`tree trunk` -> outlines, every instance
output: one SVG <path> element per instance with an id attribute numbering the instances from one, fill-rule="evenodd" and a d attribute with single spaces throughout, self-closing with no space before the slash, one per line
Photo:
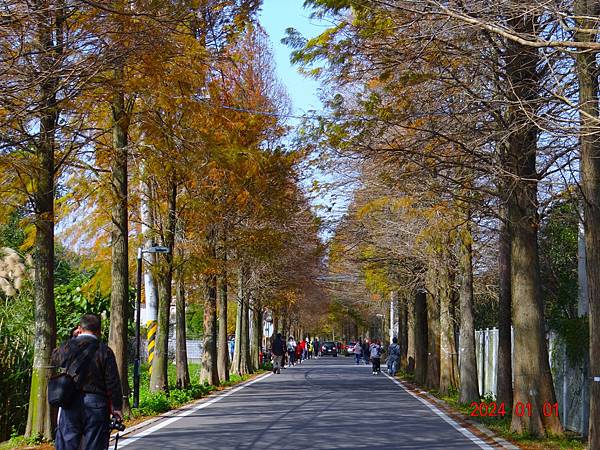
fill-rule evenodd
<path id="1" fill-rule="evenodd" d="M 537 238 L 539 223 L 538 211 L 536 162 L 538 130 L 536 124 L 529 119 L 536 112 L 540 80 L 537 72 L 540 61 L 538 51 L 515 43 L 508 43 L 506 53 L 507 78 L 512 88 L 510 92 L 514 95 L 514 105 L 509 108 L 512 132 L 509 139 L 506 171 L 511 174 L 508 203 L 508 211 L 512 234 L 511 251 L 511 282 L 512 286 L 515 364 L 514 403 L 531 404 L 532 414 L 512 415 L 511 430 L 518 433 L 528 432 L 535 436 L 543 436 L 547 433 L 556 434 L 563 432 L 560 419 L 554 416 L 547 417 L 543 415 L 543 407 L 545 403 L 555 404 L 556 399 L 549 365 L 542 300 L 539 289 L 540 283 Z M 524 15 L 518 19 L 514 19 L 516 29 L 523 32 L 532 32 L 536 17 Z"/>
<path id="2" fill-rule="evenodd" d="M 185 289 L 184 272 L 183 265 L 178 269 L 176 295 L 176 366 L 177 378 L 176 385 L 178 389 L 184 389 L 190 386 L 190 380 L 187 356 L 186 329 L 186 312 Z"/>
<path id="3" fill-rule="evenodd" d="M 284 331 L 281 325 L 279 309 L 278 308 L 274 308 L 272 312 L 273 322 L 273 336 L 276 336 L 278 332 L 282 333 L 282 336 L 286 337 Z"/>
<path id="4" fill-rule="evenodd" d="M 235 315 L 235 338 L 233 344 L 233 359 L 231 362 L 231 372 L 241 376 L 240 369 L 240 359 L 241 361 L 240 343 L 242 339 L 242 314 L 243 310 L 241 299 L 236 302 Z"/>
<path id="5" fill-rule="evenodd" d="M 111 303 L 109 345 L 114 352 L 121 381 L 124 399 L 124 410 L 127 415 L 130 411 L 128 400 L 129 389 L 128 378 L 127 337 L 129 310 L 128 233 L 128 138 L 129 116 L 125 103 L 125 95 L 119 90 L 124 76 L 123 68 L 119 65 L 114 72 L 114 79 L 118 86 L 113 96 L 112 109 L 113 148 L 114 154 L 111 164 L 111 182 L 113 202 L 111 214 L 112 221 L 111 242 L 112 253 L 111 290 Z"/>
<path id="6" fill-rule="evenodd" d="M 238 292 L 236 306 L 236 323 L 235 330 L 234 351 L 231 369 L 231 372 L 242 376 L 241 357 L 242 324 L 243 318 L 243 281 L 242 269 L 240 269 L 238 280 Z"/>
<path id="7" fill-rule="evenodd" d="M 438 272 L 439 304 L 440 310 L 439 323 L 440 341 L 440 370 L 439 391 L 443 394 L 448 394 L 451 390 L 455 390 L 459 386 L 458 373 L 458 361 L 454 329 L 453 308 L 452 296 L 453 292 L 452 287 L 452 280 L 448 261 L 444 260 Z"/>
<path id="8" fill-rule="evenodd" d="M 219 383 L 219 377 L 217 363 L 217 313 L 216 309 L 217 303 L 217 278 L 215 274 L 210 274 L 206 276 L 206 289 L 207 297 L 205 302 L 204 315 L 204 338 L 203 353 L 200 376 L 200 383 L 208 383 L 217 386 Z M 214 231 L 210 231 L 208 239 L 209 251 L 212 258 L 216 258 L 216 239 Z"/>
<path id="9" fill-rule="evenodd" d="M 389 343 L 391 344 L 394 337 L 398 338 L 399 332 L 398 328 L 400 324 L 400 321 L 398 315 L 398 291 L 390 291 L 389 326 Z"/>
<path id="10" fill-rule="evenodd" d="M 252 302 L 252 322 L 253 322 L 251 338 L 251 363 L 252 371 L 256 371 L 260 369 L 260 357 L 262 350 L 262 325 L 263 319 L 261 302 L 257 299 L 253 297 Z"/>
<path id="11" fill-rule="evenodd" d="M 51 370 L 51 356 L 56 343 L 56 316 L 53 292 L 54 278 L 54 222 L 55 166 L 56 126 L 59 114 L 56 98 L 58 79 L 48 75 L 58 70 L 55 66 L 60 55 L 59 46 L 55 47 L 53 37 L 53 31 L 57 32 L 57 39 L 62 39 L 64 19 L 57 13 L 56 23 L 51 16 L 47 18 L 48 6 L 41 2 L 35 6 L 39 11 L 38 26 L 36 31 L 40 53 L 38 59 L 40 73 L 45 74 L 39 86 L 40 120 L 39 138 L 35 149 L 38 165 L 33 176 L 35 180 L 34 205 L 34 220 L 36 232 L 34 246 L 35 285 L 34 302 L 34 318 L 35 324 L 33 364 L 28 412 L 28 418 L 25 435 L 30 438 L 40 436 L 51 441 L 53 437 L 53 413 L 47 400 L 47 388 Z"/>
<path id="12" fill-rule="evenodd" d="M 507 410 L 512 410 L 513 400 L 512 365 L 512 337 L 511 326 L 512 322 L 511 317 L 512 306 L 511 287 L 511 243 L 510 226 L 506 215 L 506 208 L 502 206 L 499 239 L 498 268 L 499 284 L 499 321 L 498 334 L 499 338 L 498 351 L 497 380 L 497 400 L 499 404 L 504 403 Z"/>
<path id="13" fill-rule="evenodd" d="M 407 341 L 406 370 L 410 373 L 414 373 L 415 369 L 416 353 L 415 355 L 416 342 L 415 344 L 416 322 L 415 304 L 416 302 L 416 294 L 410 298 L 406 297 L 406 305 Z"/>
<path id="14" fill-rule="evenodd" d="M 429 345 L 428 328 L 427 294 L 425 290 L 418 289 L 415 296 L 414 317 L 415 324 L 414 327 L 414 339 L 415 361 L 415 378 L 418 384 L 425 385 L 427 380 L 428 366 L 428 361 L 429 357 L 428 352 Z"/>
<path id="15" fill-rule="evenodd" d="M 465 225 L 460 235 L 460 259 L 461 281 L 459 290 L 460 312 L 460 346 L 459 350 L 460 368 L 460 379 L 459 402 L 464 403 L 479 402 L 480 398 L 478 388 L 477 367 L 475 347 L 474 311 L 473 282 L 472 235 L 469 225 Z"/>
<path id="16" fill-rule="evenodd" d="M 171 286 L 167 279 L 168 275 L 164 273 L 159 275 L 158 284 L 159 291 L 158 300 L 158 318 L 157 325 L 158 325 L 155 342 L 153 364 L 152 362 L 149 387 L 152 392 L 163 391 L 168 391 L 168 345 L 170 317 Z"/>
<path id="17" fill-rule="evenodd" d="M 171 179 L 167 191 L 167 204 L 168 214 L 167 221 L 163 238 L 163 243 L 170 251 L 164 255 L 164 259 L 159 266 L 160 268 L 158 314 L 158 328 L 155 347 L 155 353 L 150 380 L 150 387 L 151 391 L 168 391 L 169 387 L 168 376 L 168 369 L 169 359 L 168 348 L 170 324 L 170 312 L 172 297 L 173 259 L 177 218 L 176 204 L 177 198 L 177 184 Z"/>
<path id="18" fill-rule="evenodd" d="M 242 301 L 242 322 L 241 333 L 240 352 L 241 350 L 240 362 L 241 372 L 245 374 L 248 373 L 253 373 L 251 364 L 250 343 L 250 338 L 249 333 L 250 329 L 249 316 L 249 297 L 246 289 L 244 289 Z"/>
<path id="19" fill-rule="evenodd" d="M 588 445 L 590 449 L 600 448 L 600 141 L 597 135 L 597 130 L 600 119 L 599 103 L 598 66 L 595 53 L 579 52 L 576 60 L 579 85 L 579 93 L 581 130 L 580 134 L 581 170 L 581 181 L 584 203 L 584 225 L 586 258 L 589 331 L 589 362 L 590 392 L 589 426 Z M 600 13 L 600 7 L 597 1 L 589 0 L 576 0 L 575 5 L 576 16 L 595 18 L 579 20 L 578 26 L 583 29 L 594 29 L 598 26 L 595 20 Z M 576 40 L 588 42 L 596 41 L 596 34 L 576 32 Z"/>
<path id="20" fill-rule="evenodd" d="M 428 348 L 426 386 L 437 390 L 440 386 L 440 300 L 438 296 L 439 290 L 437 287 L 438 278 L 437 273 L 437 268 L 430 268 L 427 273 L 427 292 L 426 296 L 427 310 L 427 317 L 426 321 L 427 327 L 427 340 Z"/>
<path id="21" fill-rule="evenodd" d="M 400 357 L 399 361 L 400 367 L 405 368 L 407 367 L 408 363 L 409 332 L 408 313 L 408 304 L 406 297 L 402 296 L 398 301 L 398 314 L 399 334 L 398 338 L 400 349 Z"/>
<path id="22" fill-rule="evenodd" d="M 227 257 L 226 238 L 224 235 L 220 253 L 221 261 L 223 265 L 219 279 L 219 294 L 217 307 L 218 309 L 218 343 L 217 347 L 218 369 L 219 378 L 223 381 L 229 381 L 229 352 L 227 336 L 227 332 L 228 312 L 227 308 L 228 304 L 228 296 Z"/>

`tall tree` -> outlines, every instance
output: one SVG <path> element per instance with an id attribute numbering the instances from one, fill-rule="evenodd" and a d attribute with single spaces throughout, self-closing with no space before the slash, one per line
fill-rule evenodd
<path id="1" fill-rule="evenodd" d="M 585 248 L 589 309 L 589 366 L 590 388 L 589 439 L 589 449 L 600 447 L 600 380 L 598 376 L 600 372 L 600 232 L 600 162 L 600 141 L 595 133 L 600 122 L 598 68 L 597 55 L 590 52 L 579 52 L 576 57 L 576 68 L 579 84 L 579 101 L 581 128 L 580 137 L 581 171 L 581 186 L 584 203 Z M 589 44 L 598 42 L 596 30 L 600 21 L 600 4 L 590 0 L 575 0 L 575 12 L 578 30 L 575 34 L 576 41 Z"/>
<path id="2" fill-rule="evenodd" d="M 57 124 L 60 113 L 60 107 L 57 101 L 59 86 L 56 67 L 61 67 L 65 27 L 65 11 L 58 3 L 47 1 L 37 1 L 30 12 L 34 18 L 37 47 L 37 66 L 41 74 L 37 102 L 39 106 L 39 135 L 34 150 L 39 165 L 32 180 L 36 187 L 33 193 L 33 202 L 35 230 L 35 251 L 34 255 L 35 269 L 35 323 L 34 356 L 26 436 L 42 435 L 49 440 L 52 436 L 51 416 L 46 394 L 50 370 L 50 360 L 56 337 L 56 320 L 53 294 L 54 250 L 54 240 L 55 152 Z"/>
<path id="3" fill-rule="evenodd" d="M 178 389 L 184 389 L 190 386 L 190 379 L 187 355 L 186 330 L 186 316 L 185 312 L 186 308 L 185 283 L 183 269 L 181 262 L 177 270 L 176 283 L 176 364 L 177 376 L 176 385 Z M 179 250 L 180 256 L 182 256 L 182 252 Z"/>
<path id="4" fill-rule="evenodd" d="M 219 258 L 222 264 L 221 272 L 218 281 L 219 288 L 217 305 L 218 315 L 218 329 L 217 362 L 219 377 L 221 381 L 229 381 L 229 365 L 228 328 L 228 282 L 227 259 L 227 235 L 223 233 L 218 250 Z"/>
<path id="5" fill-rule="evenodd" d="M 459 290 L 460 314 L 460 347 L 458 351 L 460 373 L 459 402 L 464 403 L 478 402 L 480 398 L 479 394 L 475 348 L 474 304 L 473 287 L 473 270 L 472 237 L 469 222 L 460 229 L 459 244 L 460 285 Z"/>
<path id="6" fill-rule="evenodd" d="M 200 378 L 202 382 L 206 382 L 215 386 L 219 384 L 219 376 L 217 362 L 217 339 L 218 335 L 217 322 L 217 274 L 213 271 L 209 271 L 205 276 L 205 287 L 206 297 L 204 303 L 204 326 L 203 353 L 201 367 Z M 216 231 L 213 229 L 208 231 L 207 242 L 208 252 L 214 262 L 216 258 Z"/>
<path id="7" fill-rule="evenodd" d="M 514 368 L 515 372 L 514 401 L 532 405 L 533 412 L 531 416 L 513 414 L 511 428 L 518 432 L 529 432 L 535 435 L 544 435 L 547 431 L 554 434 L 563 431 L 558 417 L 546 417 L 542 413 L 544 403 L 554 404 L 556 400 L 549 364 L 545 333 L 544 315 L 539 287 L 539 263 L 537 242 L 538 206 L 538 175 L 536 166 L 538 127 L 530 121 L 527 109 L 531 110 L 539 107 L 540 73 L 540 57 L 534 49 L 510 41 L 507 46 L 506 59 L 506 71 L 514 101 L 518 101 L 520 105 L 510 110 L 513 133 L 509 138 L 506 170 L 515 177 L 509 188 L 508 213 L 512 233 L 511 250 L 511 273 L 513 308 L 512 322 L 514 326 L 515 342 Z M 536 16 L 527 15 L 514 19 L 515 26 L 529 33 L 536 22 Z"/>
<path id="8" fill-rule="evenodd" d="M 129 312 L 129 275 L 128 240 L 129 236 L 128 207 L 128 133 L 133 102 L 126 99 L 123 85 L 124 81 L 124 65 L 117 60 L 113 80 L 115 84 L 111 108 L 113 156 L 111 167 L 111 192 L 113 204 L 111 211 L 112 228 L 111 233 L 112 262 L 111 279 L 111 316 L 109 338 L 109 345 L 115 354 L 123 390 L 124 397 L 128 396 L 129 391 L 127 350 L 127 335 Z M 124 409 L 127 413 L 129 408 L 128 399 L 124 398 Z"/>

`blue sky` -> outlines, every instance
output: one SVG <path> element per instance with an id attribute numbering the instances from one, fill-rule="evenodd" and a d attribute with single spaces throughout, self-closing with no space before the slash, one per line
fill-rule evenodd
<path id="1" fill-rule="evenodd" d="M 285 35 L 285 30 L 290 27 L 294 28 L 300 32 L 304 37 L 311 38 L 324 31 L 326 25 L 320 25 L 309 20 L 310 10 L 304 9 L 303 4 L 304 0 L 264 0 L 260 16 L 260 22 L 269 34 L 273 49 L 278 77 L 286 87 L 291 100 L 294 115 L 301 115 L 310 110 L 321 110 L 321 104 L 318 97 L 318 83 L 299 74 L 296 68 L 290 64 L 290 49 L 280 42 Z"/>
<path id="2" fill-rule="evenodd" d="M 303 7 L 304 0 L 264 0 L 259 20 L 270 37 L 276 65 L 276 70 L 279 80 L 285 85 L 292 104 L 292 115 L 302 115 L 310 110 L 322 111 L 322 104 L 319 99 L 319 83 L 298 73 L 297 68 L 291 65 L 290 60 L 291 50 L 281 42 L 287 28 L 293 28 L 300 32 L 305 38 L 311 38 L 320 34 L 328 28 L 331 24 L 309 20 L 311 10 Z M 321 237 L 327 241 L 332 235 L 331 225 L 337 221 L 346 210 L 350 197 L 327 186 L 335 180 L 334 176 L 314 168 L 304 175 L 304 186 L 307 190 L 312 184 L 312 180 L 316 180 L 323 190 L 309 195 L 316 214 L 323 217 L 329 226 L 322 230 Z M 299 120 L 293 119 L 286 121 L 292 126 L 299 123 Z"/>

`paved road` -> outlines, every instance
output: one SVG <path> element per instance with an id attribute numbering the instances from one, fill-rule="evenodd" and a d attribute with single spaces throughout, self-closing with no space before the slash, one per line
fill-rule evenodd
<path id="1" fill-rule="evenodd" d="M 395 449 L 477 449 L 490 447 L 477 445 L 434 412 L 384 375 L 373 376 L 369 366 L 355 366 L 350 358 L 329 358 L 314 359 L 284 371 L 279 375 L 269 375 L 222 398 L 188 412 L 188 416 L 169 419 L 139 434 L 120 441 L 119 448 L 130 450 L 169 449 Z"/>

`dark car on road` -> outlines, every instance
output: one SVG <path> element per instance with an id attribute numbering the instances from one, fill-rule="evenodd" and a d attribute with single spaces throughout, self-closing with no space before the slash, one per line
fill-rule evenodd
<path id="1" fill-rule="evenodd" d="M 322 343 L 321 350 L 322 355 L 330 355 L 336 357 L 338 353 L 336 344 L 334 342 L 328 341 Z"/>

